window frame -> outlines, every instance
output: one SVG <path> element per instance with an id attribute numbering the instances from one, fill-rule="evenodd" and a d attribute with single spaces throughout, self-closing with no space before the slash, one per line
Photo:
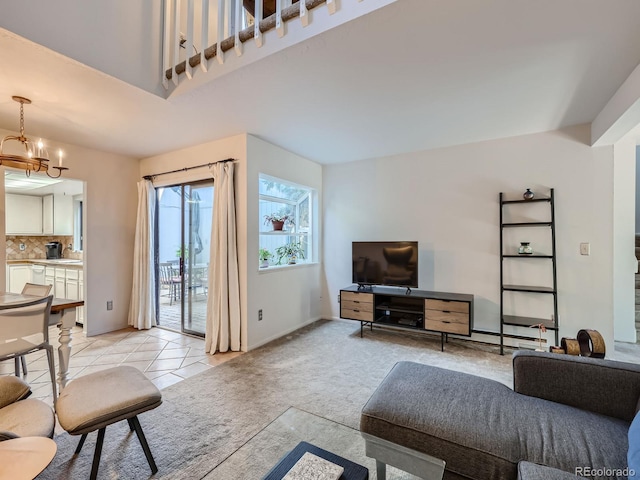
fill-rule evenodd
<path id="1" fill-rule="evenodd" d="M 316 263 L 315 252 L 315 245 L 317 238 L 314 219 L 315 211 L 314 207 L 317 196 L 316 190 L 311 187 L 266 174 L 260 173 L 258 177 L 258 210 L 259 214 L 258 235 L 258 249 L 265 247 L 263 239 L 277 237 L 287 238 L 295 237 L 300 241 L 306 243 L 305 258 L 297 260 L 296 264 L 288 264 L 284 259 L 282 264 L 276 264 L 277 260 L 275 251 L 270 251 L 274 256 L 270 261 L 269 267 L 259 269 L 261 272 L 285 268 L 294 268 Z M 294 216 L 295 232 L 288 231 L 278 232 L 264 230 L 264 216 L 259 205 L 263 202 L 288 205 L 292 207 Z M 262 181 L 272 182 L 276 184 L 301 190 L 305 193 L 296 200 L 260 193 L 260 185 Z M 301 206 L 308 201 L 308 224 L 300 231 Z M 282 244 L 290 243 L 289 239 Z"/>

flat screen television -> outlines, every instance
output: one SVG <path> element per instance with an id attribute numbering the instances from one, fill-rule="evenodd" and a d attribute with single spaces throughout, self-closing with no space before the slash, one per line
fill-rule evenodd
<path id="1" fill-rule="evenodd" d="M 376 242 L 352 242 L 352 281 L 360 286 L 382 285 L 414 288 L 418 288 L 418 242 L 407 241 L 389 242 L 374 241 Z"/>

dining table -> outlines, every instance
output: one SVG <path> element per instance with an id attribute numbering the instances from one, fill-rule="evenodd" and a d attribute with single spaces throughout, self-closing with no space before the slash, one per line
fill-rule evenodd
<path id="1" fill-rule="evenodd" d="M 84 305 L 84 301 L 70 299 L 54 298 L 51 306 L 49 320 L 49 325 L 52 326 L 56 325 L 59 330 L 59 339 L 58 356 L 59 360 L 58 369 L 58 382 L 60 392 L 66 385 L 67 381 L 71 351 L 72 329 L 76 323 L 76 309 Z M 0 292 L 0 305 L 8 305 L 30 301 L 41 297 L 34 295 L 29 295 L 6 292 Z"/>

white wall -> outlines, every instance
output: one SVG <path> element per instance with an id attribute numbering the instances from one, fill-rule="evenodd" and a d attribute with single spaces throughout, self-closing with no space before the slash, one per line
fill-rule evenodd
<path id="1" fill-rule="evenodd" d="M 635 314 L 635 273 L 637 265 L 635 254 L 635 217 L 636 139 L 628 135 L 614 145 L 614 181 L 613 196 L 614 200 L 613 211 L 613 240 L 614 244 L 613 255 L 613 280 L 614 334 L 615 340 L 636 343 Z"/>
<path id="2" fill-rule="evenodd" d="M 210 142 L 144 159 L 140 161 L 140 176 L 150 175 L 187 167 L 194 166 L 231 158 L 236 159 L 235 168 L 236 209 L 237 227 L 238 257 L 240 276 L 242 337 L 241 342 L 242 351 L 246 351 L 248 343 L 247 334 L 247 278 L 246 274 L 248 262 L 247 253 L 247 136 L 243 134 L 216 141 Z M 176 174 L 162 176 L 157 179 L 164 184 L 185 182 L 211 178 L 208 168 L 199 168 Z"/>
<path id="3" fill-rule="evenodd" d="M 635 153 L 636 168 L 635 185 L 635 230 L 636 234 L 640 234 L 640 164 L 640 146 L 637 145 Z"/>
<path id="4" fill-rule="evenodd" d="M 266 272 L 259 269 L 258 258 L 258 174 L 264 173 L 308 186 L 320 192 L 322 185 L 322 169 L 319 165 L 252 136 L 244 134 L 140 160 L 140 176 L 173 170 L 229 158 L 237 159 L 235 179 L 241 300 L 241 318 L 243 335 L 241 341 L 243 351 L 255 348 L 321 317 L 321 268 L 319 264 L 304 265 Z M 207 168 L 192 170 L 158 178 L 164 184 L 210 178 Z M 315 227 L 320 229 L 321 213 L 317 212 Z M 258 309 L 263 309 L 263 320 L 258 322 Z"/>
<path id="5" fill-rule="evenodd" d="M 132 267 L 137 201 L 136 183 L 139 173 L 137 159 L 54 142 L 56 148 L 61 147 L 65 153 L 65 165 L 71 169 L 64 174 L 66 178 L 84 181 L 85 244 L 83 253 L 85 276 L 85 311 L 87 334 L 94 335 L 126 327 L 132 281 Z M 0 228 L 0 248 L 5 240 L 5 224 L 2 220 Z M 0 181 L 1 187 L 0 197 L 4 206 L 4 183 Z M 113 300 L 113 310 L 106 311 L 107 300 Z M 4 137 L 10 132 L 0 131 L 0 136 Z M 6 266 L 6 259 L 3 254 L 2 261 Z"/>
<path id="6" fill-rule="evenodd" d="M 32 41 L 145 90 L 164 97 L 165 91 L 161 84 L 162 49 L 163 1 L 146 1 L 113 0 L 106 2 L 84 2 L 73 0 L 60 0 L 53 2 L 42 0 L 26 0 L 3 5 L 0 26 Z"/>
<path id="7" fill-rule="evenodd" d="M 613 151 L 612 147 L 590 148 L 590 126 L 584 125 L 568 129 L 324 167 L 324 265 L 326 273 L 323 312 L 328 317 L 339 317 L 338 290 L 351 284 L 351 242 L 355 240 L 418 240 L 420 249 L 419 282 L 420 289 L 475 294 L 475 328 L 498 332 L 499 326 L 500 282 L 498 193 L 504 192 L 518 199 L 527 186 L 535 192 L 548 192 L 548 187 L 554 187 L 556 199 L 558 287 L 560 336 L 574 337 L 580 328 L 595 328 L 602 333 L 609 348 L 613 348 Z M 578 249 L 581 242 L 591 242 L 591 256 L 581 256 Z M 527 278 L 533 284 L 545 278 L 546 273 L 535 269 L 535 276 Z M 531 334 L 527 329 L 505 329 L 508 333 Z M 481 336 L 481 340 L 497 342 L 497 337 Z"/>
<path id="8" fill-rule="evenodd" d="M 261 220 L 258 211 L 259 198 L 258 191 L 258 179 L 260 173 L 276 177 L 313 188 L 318 193 L 318 207 L 322 206 L 322 169 L 320 165 L 250 135 L 247 142 L 248 169 L 247 180 L 247 222 L 248 242 L 247 287 L 249 291 L 248 313 L 249 349 L 254 348 L 286 334 L 321 317 L 322 288 L 321 283 L 321 263 L 299 265 L 282 269 L 260 270 L 258 256 L 258 233 Z M 321 208 L 317 208 L 314 219 L 314 227 L 321 238 Z M 320 262 L 320 254 L 317 243 L 314 243 L 315 259 Z M 258 321 L 258 309 L 263 309 L 263 321 Z"/>

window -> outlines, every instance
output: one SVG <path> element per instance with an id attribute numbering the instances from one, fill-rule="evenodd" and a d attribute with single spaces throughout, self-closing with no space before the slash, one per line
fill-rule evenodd
<path id="1" fill-rule="evenodd" d="M 277 265 L 287 265 L 313 262 L 313 250 L 312 246 L 313 238 L 312 223 L 313 207 L 313 189 L 265 175 L 259 175 L 259 241 L 261 268 Z"/>

